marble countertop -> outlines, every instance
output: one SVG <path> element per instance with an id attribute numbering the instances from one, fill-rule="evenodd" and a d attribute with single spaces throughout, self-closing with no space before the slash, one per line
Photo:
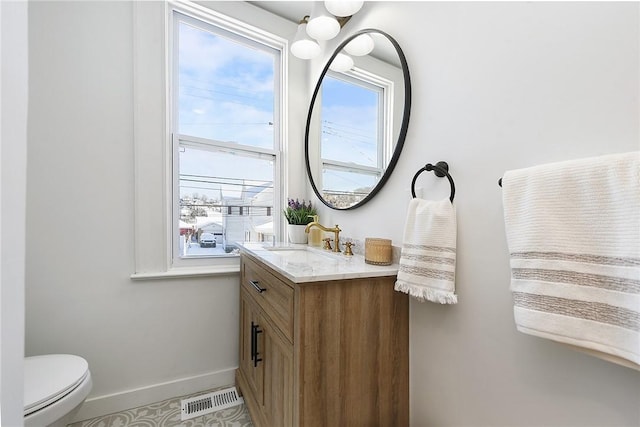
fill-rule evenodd
<path id="1" fill-rule="evenodd" d="M 238 243 L 241 252 L 249 254 L 260 260 L 283 275 L 294 283 L 300 283 L 372 277 L 395 276 L 398 271 L 398 263 L 387 266 L 381 266 L 366 264 L 362 255 L 347 256 L 341 253 L 335 253 L 301 244 L 279 243 L 261 243 L 246 242 Z"/>

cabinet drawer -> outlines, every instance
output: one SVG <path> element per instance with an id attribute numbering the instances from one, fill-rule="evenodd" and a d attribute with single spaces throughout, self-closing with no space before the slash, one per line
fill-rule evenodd
<path id="1" fill-rule="evenodd" d="M 293 341 L 293 316 L 294 290 L 292 288 L 247 257 L 243 255 L 242 260 L 242 286 L 261 308 L 264 313 L 269 317 L 287 339 L 291 342 Z"/>

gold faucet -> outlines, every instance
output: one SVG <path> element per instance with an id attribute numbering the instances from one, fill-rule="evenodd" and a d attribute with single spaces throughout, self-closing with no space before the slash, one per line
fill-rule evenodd
<path id="1" fill-rule="evenodd" d="M 316 227 L 326 232 L 334 232 L 334 242 L 335 246 L 332 248 L 333 252 L 342 252 L 339 248 L 339 234 L 341 230 L 336 223 L 335 228 L 329 228 L 322 225 L 319 222 L 315 221 L 308 224 L 305 229 L 306 234 L 307 232 L 308 234 L 311 228 Z"/>

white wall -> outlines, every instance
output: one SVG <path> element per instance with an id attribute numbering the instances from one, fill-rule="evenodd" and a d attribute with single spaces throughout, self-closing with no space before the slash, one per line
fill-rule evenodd
<path id="1" fill-rule="evenodd" d="M 129 276 L 134 273 L 133 48 L 133 4 L 129 2 L 30 2 L 29 7 L 29 58 L 31 62 L 28 157 L 26 295 L 26 355 L 61 352 L 81 355 L 88 360 L 94 381 L 92 392 L 77 418 L 81 419 L 233 382 L 238 354 L 238 273 L 225 276 L 158 280 L 132 281 Z M 224 3 L 216 7 L 254 21 L 264 21 L 265 12 L 243 3 Z M 304 107 L 292 102 L 293 110 L 301 113 L 292 117 L 298 135 L 304 127 Z M 285 38 L 295 31 L 295 24 L 276 20 L 270 26 L 276 26 Z M 295 164 L 302 165 L 302 145 L 294 149 Z M 293 185 L 303 194 L 305 182 Z M 296 176 L 302 176 L 304 166 L 297 166 Z M 163 38 L 163 28 L 159 25 L 157 37 Z"/>
<path id="2" fill-rule="evenodd" d="M 411 426 L 628 426 L 640 424 L 640 372 L 602 361 L 552 342 L 517 333 L 513 321 L 509 263 L 503 224 L 501 190 L 496 183 L 504 171 L 549 162 L 639 149 L 639 3 L 526 2 L 472 3 L 455 2 L 371 2 L 346 25 L 350 32 L 367 27 L 380 28 L 396 38 L 406 54 L 413 82 L 413 102 L 407 141 L 396 169 L 388 183 L 370 203 L 354 211 L 338 212 L 322 207 L 321 222 L 340 225 L 345 236 L 390 238 L 400 246 L 412 176 L 427 163 L 447 160 L 457 188 L 458 236 L 457 291 L 460 300 L 457 306 L 442 306 L 430 303 L 411 302 L 410 342 Z M 449 195 L 448 181 L 423 172 L 418 181 L 425 198 L 441 199 Z"/>
<path id="3" fill-rule="evenodd" d="M 0 253 L 1 257 L 0 274 L 0 425 L 16 426 L 21 424 L 23 416 L 24 313 L 25 271 L 25 223 L 27 124 L 28 70 L 27 50 L 28 46 L 28 31 L 27 4 L 23 2 L 0 2 L 0 92 L 1 96 L 0 117 L 1 140 L 0 153 Z"/>
<path id="4" fill-rule="evenodd" d="M 396 170 L 381 193 L 363 208 L 343 213 L 322 209 L 322 223 L 339 223 L 345 235 L 389 237 L 400 244 L 411 177 L 425 162 L 448 161 L 458 189 L 458 306 L 411 303 L 411 425 L 637 425 L 640 415 L 637 398 L 640 382 L 638 373 L 514 331 L 507 252 L 502 219 L 501 191 L 496 182 L 505 170 L 553 161 L 637 149 L 640 132 L 638 122 L 638 3 L 507 3 L 371 2 L 344 29 L 349 31 L 375 26 L 393 35 L 405 50 L 413 80 L 413 105 L 407 141 Z M 97 412 L 201 383 L 188 378 L 201 375 L 202 383 L 225 377 L 237 364 L 238 276 L 132 282 L 129 277 L 133 270 L 132 4 L 123 2 L 30 2 L 29 7 L 30 102 L 28 156 L 26 297 L 26 354 L 72 352 L 88 358 L 95 381 L 88 407 Z M 291 93 L 290 135 L 293 152 L 300 153 L 306 112 L 301 106 L 308 94 Z M 424 174 L 419 179 L 427 197 L 448 197 L 448 184 Z M 291 176 L 293 195 L 301 188 L 303 168 L 300 162 Z M 223 2 L 215 6 L 229 10 L 246 5 Z"/>

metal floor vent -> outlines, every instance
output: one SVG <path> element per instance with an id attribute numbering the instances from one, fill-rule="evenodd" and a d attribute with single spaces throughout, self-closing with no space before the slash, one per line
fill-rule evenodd
<path id="1" fill-rule="evenodd" d="M 219 391 L 186 399 L 181 400 L 181 420 L 183 421 L 210 413 L 242 404 L 244 402 L 242 397 L 239 397 L 235 387 L 231 387 Z"/>

